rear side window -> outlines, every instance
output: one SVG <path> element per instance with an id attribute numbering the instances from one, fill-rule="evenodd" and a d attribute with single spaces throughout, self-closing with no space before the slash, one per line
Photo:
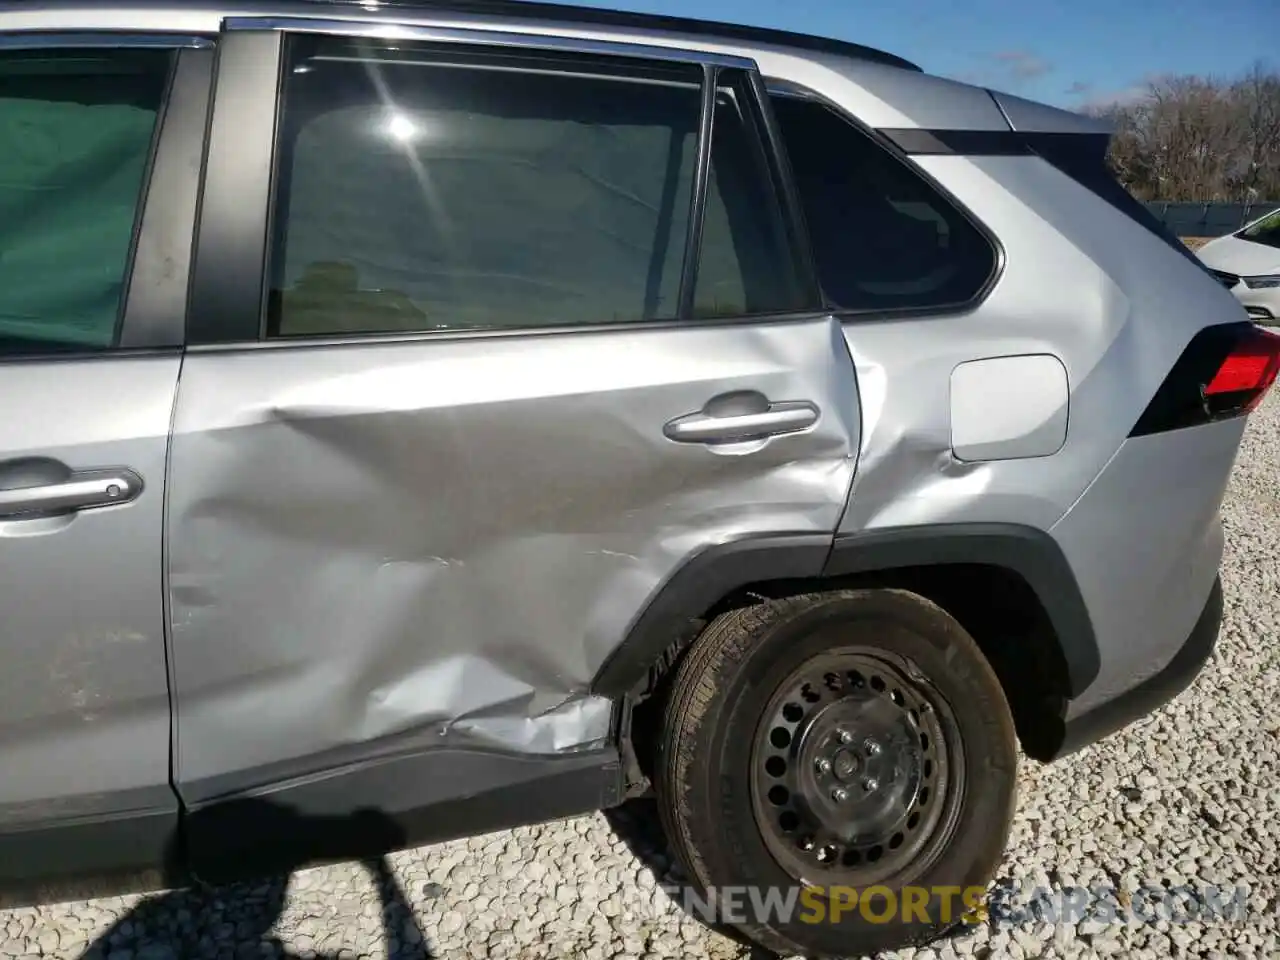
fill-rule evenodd
<path id="1" fill-rule="evenodd" d="M 1276 210 L 1236 234 L 1239 238 L 1271 247 L 1280 248 L 1280 210 Z"/>
<path id="2" fill-rule="evenodd" d="M 468 51 L 322 37 L 290 38 L 281 136 L 267 333 L 276 337 L 527 328 L 675 319 L 680 313 L 680 291 L 693 200 L 703 75 L 699 67 L 523 52 Z M 714 129 L 724 156 L 713 161 L 695 311 L 709 317 L 769 311 L 791 304 L 791 287 L 777 265 L 785 260 L 772 225 L 773 198 L 759 183 L 726 87 Z"/>
<path id="3" fill-rule="evenodd" d="M 0 260 L 0 354 L 111 347 L 116 341 L 135 223 L 157 119 L 171 63 L 171 53 L 157 50 L 90 50 L 0 51 Z"/>
<path id="4" fill-rule="evenodd" d="M 938 309 L 966 304 L 975 298 L 986 285 L 996 266 L 994 247 L 973 224 L 914 171 L 843 116 L 820 102 L 783 95 L 773 96 L 773 106 L 792 169 L 810 235 L 819 278 L 830 307 L 840 310 L 865 311 Z"/>

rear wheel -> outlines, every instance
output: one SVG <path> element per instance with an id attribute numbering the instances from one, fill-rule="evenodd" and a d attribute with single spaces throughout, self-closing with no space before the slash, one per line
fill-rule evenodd
<path id="1" fill-rule="evenodd" d="M 811 956 L 856 956 L 930 940 L 961 920 L 991 878 L 1003 852 L 1014 805 L 1016 752 L 1012 721 L 998 681 L 972 638 L 944 611 L 917 595 L 891 589 L 837 592 L 769 601 L 727 613 L 712 623 L 692 647 L 676 674 L 658 742 L 657 787 L 664 828 L 702 900 L 721 905 L 717 918 L 770 951 Z"/>

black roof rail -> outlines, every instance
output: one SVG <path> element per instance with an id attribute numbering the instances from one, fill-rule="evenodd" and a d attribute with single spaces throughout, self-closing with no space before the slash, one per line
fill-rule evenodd
<path id="1" fill-rule="evenodd" d="M 680 17 L 619 11 L 534 0 L 384 0 L 385 6 L 424 10 L 437 9 L 449 12 L 564 20 L 599 26 L 629 29 L 649 29 L 681 33 L 702 37 L 790 47 L 798 49 L 847 57 L 923 73 L 918 65 L 888 52 L 851 42 L 783 30 Z M 341 5 L 358 4 L 360 0 L 310 0 L 310 2 Z"/>

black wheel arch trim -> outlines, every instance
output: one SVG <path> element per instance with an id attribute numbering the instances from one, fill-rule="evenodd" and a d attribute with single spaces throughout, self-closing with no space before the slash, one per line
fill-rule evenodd
<path id="1" fill-rule="evenodd" d="M 1067 697 L 1076 698 L 1098 677 L 1101 659 L 1093 624 L 1071 566 L 1055 540 L 1045 531 L 1019 524 L 993 523 L 958 523 L 887 529 L 836 538 L 824 577 L 902 568 L 960 564 L 996 567 L 1018 575 L 1033 592 L 1049 618 L 1067 669 Z"/>
<path id="2" fill-rule="evenodd" d="M 832 536 L 827 534 L 749 536 L 707 548 L 687 560 L 655 593 L 627 631 L 623 641 L 604 662 L 591 683 L 591 693 L 616 699 L 633 691 L 692 620 L 697 619 L 730 594 L 756 583 L 814 579 L 821 577 L 832 548 Z"/>
<path id="3" fill-rule="evenodd" d="M 1067 697 L 1078 697 L 1099 674 L 1100 656 L 1092 622 L 1069 562 L 1049 533 L 1025 525 L 997 523 L 960 523 L 886 529 L 838 537 L 804 534 L 750 537 L 707 548 L 690 559 L 655 594 L 594 678 L 590 689 L 597 695 L 618 698 L 635 691 L 662 655 L 689 625 L 729 595 L 753 585 L 786 581 L 819 581 L 857 574 L 954 564 L 993 566 L 1020 576 L 1035 595 L 1050 620 L 1067 669 Z"/>

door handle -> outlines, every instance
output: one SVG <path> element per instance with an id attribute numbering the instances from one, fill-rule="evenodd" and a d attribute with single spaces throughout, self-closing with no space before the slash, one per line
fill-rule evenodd
<path id="1" fill-rule="evenodd" d="M 141 477 L 128 469 L 78 472 L 56 482 L 4 489 L 0 487 L 0 518 L 14 518 L 65 513 L 129 502 L 137 497 L 143 487 Z"/>
<path id="2" fill-rule="evenodd" d="M 728 412 L 718 415 L 711 408 L 674 419 L 664 425 L 664 434 L 668 439 L 678 442 L 711 444 L 750 441 L 802 431 L 814 425 L 819 420 L 819 409 L 809 401 L 787 401 L 770 403 L 766 400 L 762 409 L 745 412 Z"/>

